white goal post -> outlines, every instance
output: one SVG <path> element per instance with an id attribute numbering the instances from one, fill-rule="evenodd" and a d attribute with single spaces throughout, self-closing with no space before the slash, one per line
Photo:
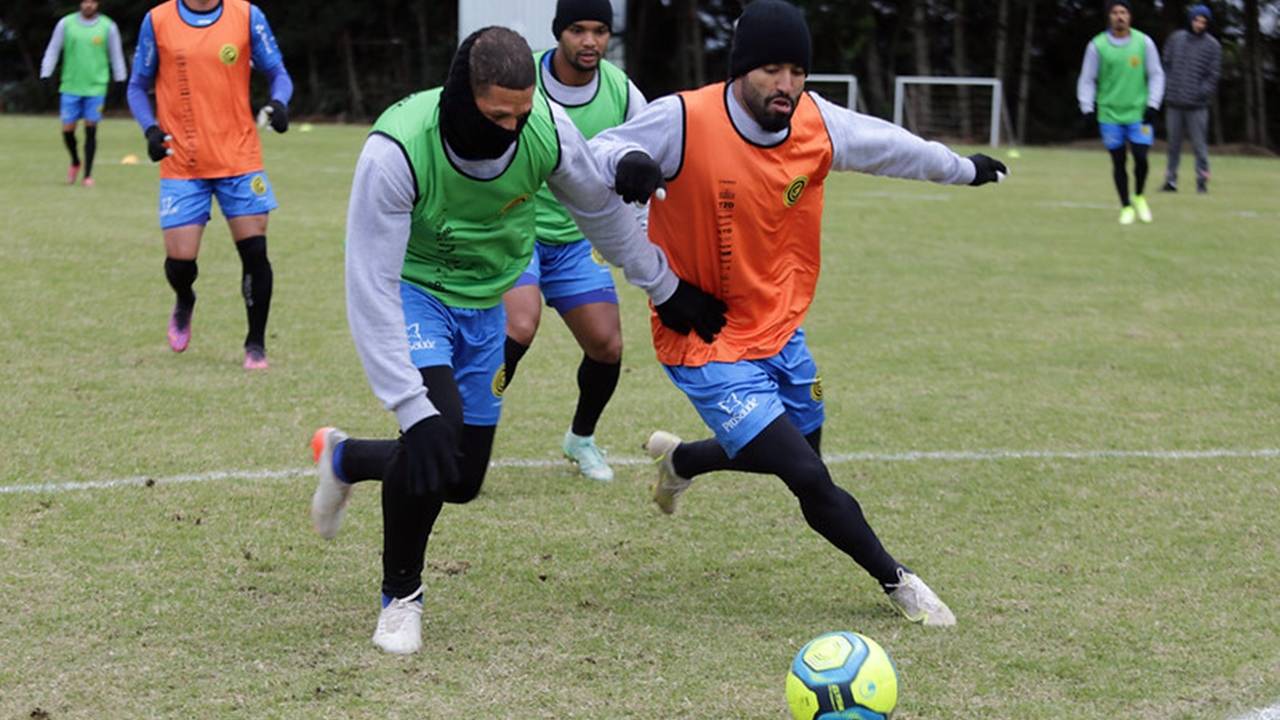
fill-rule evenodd
<path id="1" fill-rule="evenodd" d="M 904 127 L 904 115 L 906 102 L 906 85 L 913 84 L 932 86 L 984 86 L 990 88 L 992 96 L 990 114 L 989 145 L 996 148 L 999 144 L 1001 121 L 1001 109 L 1003 105 L 1003 96 L 1001 80 L 995 78 L 973 77 L 904 76 L 898 76 L 895 82 L 894 123 Z"/>
<path id="2" fill-rule="evenodd" d="M 811 74 L 806 77 L 806 85 L 813 83 L 831 84 L 835 85 L 844 84 L 847 89 L 847 108 L 858 112 L 862 107 L 857 77 L 849 74 Z"/>

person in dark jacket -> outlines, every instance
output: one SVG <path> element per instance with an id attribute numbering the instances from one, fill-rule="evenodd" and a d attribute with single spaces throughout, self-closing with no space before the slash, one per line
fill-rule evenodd
<path id="1" fill-rule="evenodd" d="M 1169 37 L 1165 45 L 1163 62 L 1167 77 L 1165 99 L 1168 148 L 1166 179 L 1161 191 L 1176 192 L 1178 171 L 1183 137 L 1189 137 L 1196 159 L 1197 192 L 1205 193 L 1210 175 L 1207 142 L 1209 106 L 1216 91 L 1221 71 L 1221 45 L 1207 30 L 1213 15 L 1207 5 L 1197 4 L 1190 8 L 1188 14 L 1190 30 L 1178 30 Z"/>

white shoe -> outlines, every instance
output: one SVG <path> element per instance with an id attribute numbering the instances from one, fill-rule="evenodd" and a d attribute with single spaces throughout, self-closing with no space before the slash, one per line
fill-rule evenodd
<path id="1" fill-rule="evenodd" d="M 339 479 L 333 469 L 332 462 L 334 450 L 338 444 L 347 439 L 348 435 L 342 431 L 332 427 L 322 427 L 313 434 L 311 445 L 318 476 L 317 485 L 312 498 L 310 511 L 314 529 L 322 538 L 331 539 L 336 536 L 344 517 L 353 486 Z"/>
<path id="2" fill-rule="evenodd" d="M 652 489 L 653 500 L 665 514 L 671 514 L 675 511 L 677 498 L 690 486 L 692 480 L 678 475 L 675 471 L 672 458 L 674 451 L 682 442 L 679 437 L 664 431 L 654 431 L 645 443 L 643 449 L 657 464 L 658 478 Z"/>
<path id="3" fill-rule="evenodd" d="M 578 436 L 570 430 L 565 434 L 562 446 L 563 452 L 566 458 L 576 465 L 580 473 L 589 479 L 601 482 L 608 482 L 613 480 L 614 472 L 606 461 L 604 452 L 595 443 L 593 436 Z"/>
<path id="4" fill-rule="evenodd" d="M 377 646 L 388 653 L 399 654 L 413 654 L 422 648 L 421 623 L 423 589 L 421 586 L 409 597 L 393 599 L 380 613 L 376 629 L 372 639 Z"/>
<path id="5" fill-rule="evenodd" d="M 918 576 L 899 568 L 898 573 L 899 582 L 888 586 L 894 588 L 888 595 L 891 602 L 909 621 L 921 623 L 926 626 L 954 626 L 956 621 L 954 614 Z"/>

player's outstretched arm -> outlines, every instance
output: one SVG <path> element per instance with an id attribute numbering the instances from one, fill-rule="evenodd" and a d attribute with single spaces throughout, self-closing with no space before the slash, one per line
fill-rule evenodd
<path id="1" fill-rule="evenodd" d="M 1008 169 L 1002 162 L 980 153 L 967 157 L 975 166 L 974 179 L 968 184 L 972 186 L 978 186 L 992 182 L 1001 182 L 1008 174 Z"/>
<path id="2" fill-rule="evenodd" d="M 251 37 L 251 55 L 254 67 L 267 76 L 271 100 L 258 111 L 257 120 L 259 127 L 265 127 L 268 123 L 276 133 L 287 132 L 289 124 L 288 105 L 292 96 L 293 84 L 273 33 L 264 13 L 255 5 L 251 5 L 251 23 L 253 30 Z"/>

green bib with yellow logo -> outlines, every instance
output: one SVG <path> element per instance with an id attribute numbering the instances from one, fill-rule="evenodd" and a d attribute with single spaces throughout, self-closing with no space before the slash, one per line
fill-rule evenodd
<path id="1" fill-rule="evenodd" d="M 622 124 L 626 119 L 629 97 L 629 82 L 624 72 L 607 60 L 601 59 L 597 71 L 598 84 L 595 96 L 586 104 L 575 106 L 563 106 L 567 114 L 582 134 L 588 139 L 607 129 Z M 564 244 L 582 239 L 583 235 L 570 215 L 545 185 L 537 192 L 536 201 L 537 236 L 540 240 L 552 244 Z M 537 65 L 537 81 L 539 92 L 545 94 L 542 73 L 544 57 L 552 50 L 534 54 Z"/>
<path id="2" fill-rule="evenodd" d="M 1130 41 L 1122 46 L 1115 46 L 1108 40 L 1107 33 L 1100 33 L 1093 41 L 1099 56 L 1096 105 L 1098 122 L 1102 123 L 1127 125 L 1141 122 L 1147 105 L 1148 93 L 1145 64 L 1146 52 L 1146 35 L 1136 30 L 1130 30 Z"/>
<path id="3" fill-rule="evenodd" d="M 106 96 L 109 77 L 109 56 L 108 41 L 112 21 L 104 15 L 98 15 L 97 22 L 87 26 L 79 22 L 80 13 L 73 13 L 63 18 L 64 37 L 60 85 L 59 90 L 64 94 L 93 97 Z"/>
<path id="4" fill-rule="evenodd" d="M 439 122 L 440 87 L 409 96 L 388 108 L 376 122 L 372 131 L 394 139 L 405 152 L 414 173 L 417 197 L 412 214 L 410 235 L 402 272 L 403 280 L 418 286 L 451 307 L 486 308 L 496 306 L 528 265 L 532 255 L 535 232 L 534 195 L 559 162 L 559 142 L 546 98 L 535 92 L 532 112 L 518 139 L 515 155 L 501 175 L 489 180 L 473 178 L 456 169 L 446 152 Z"/>

